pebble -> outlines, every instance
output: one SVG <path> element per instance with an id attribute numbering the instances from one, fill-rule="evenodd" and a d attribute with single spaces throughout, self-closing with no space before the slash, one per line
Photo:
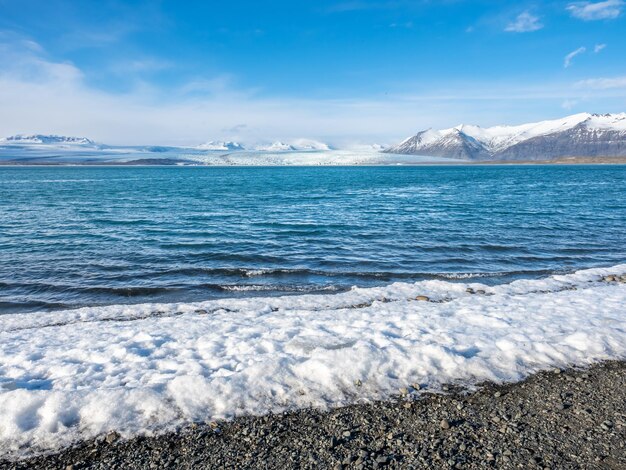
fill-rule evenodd
<path id="1" fill-rule="evenodd" d="M 430 298 L 426 296 L 420 295 L 416 297 L 415 300 L 420 301 L 426 301 L 426 302 L 430 301 Z"/>
<path id="2" fill-rule="evenodd" d="M 445 419 L 443 419 L 442 421 L 441 419 L 440 425 L 441 429 L 447 430 L 451 428 L 449 421 Z"/>
<path id="3" fill-rule="evenodd" d="M 613 427 L 613 423 L 612 422 L 607 420 L 602 423 L 600 427 L 604 430 L 607 431 L 608 431 Z"/>

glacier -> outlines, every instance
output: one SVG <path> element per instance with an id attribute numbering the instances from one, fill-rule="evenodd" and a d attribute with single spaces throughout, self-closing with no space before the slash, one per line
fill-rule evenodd
<path id="1" fill-rule="evenodd" d="M 335 149 L 325 143 L 310 139 L 297 139 L 287 142 L 277 141 L 268 145 L 259 145 L 249 150 L 238 142 L 226 141 L 211 141 L 195 146 L 115 146 L 97 143 L 84 137 L 76 137 L 41 135 L 24 136 L 20 135 L 0 139 L 0 165 L 100 164 L 109 165 L 196 165 L 219 166 L 272 166 L 365 165 L 392 165 L 413 164 L 448 161 L 442 158 L 405 155 L 392 155 L 381 153 L 382 145 L 357 145 L 343 149 Z"/>

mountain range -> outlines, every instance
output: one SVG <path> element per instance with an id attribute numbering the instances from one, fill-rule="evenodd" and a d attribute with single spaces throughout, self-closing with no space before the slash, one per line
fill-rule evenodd
<path id="1" fill-rule="evenodd" d="M 26 145 L 35 144 L 61 145 L 65 144 L 80 145 L 94 145 L 93 141 L 84 137 L 73 137 L 54 135 L 33 134 L 35 135 L 17 135 L 0 138 L 0 144 Z"/>
<path id="2" fill-rule="evenodd" d="M 530 160 L 550 160 L 566 157 L 626 157 L 626 113 L 614 114 L 598 114 L 580 113 L 560 119 L 544 121 L 513 126 L 497 126 L 486 128 L 474 125 L 460 125 L 449 129 L 437 130 L 430 129 L 422 131 L 398 144 L 383 151 L 386 153 L 432 156 L 478 161 L 501 160 L 525 161 Z"/>

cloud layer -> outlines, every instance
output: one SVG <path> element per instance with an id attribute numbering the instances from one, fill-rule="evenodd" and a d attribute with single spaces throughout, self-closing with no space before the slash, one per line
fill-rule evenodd
<path id="1" fill-rule="evenodd" d="M 536 31 L 543 28 L 543 25 L 540 21 L 538 17 L 533 15 L 528 12 L 523 12 L 516 17 L 515 21 L 511 22 L 506 26 L 505 31 L 510 32 L 514 32 L 519 33 Z"/>
<path id="2" fill-rule="evenodd" d="M 238 87 L 236 78 L 226 73 L 210 77 L 204 77 L 167 87 L 137 79 L 133 86 L 123 91 L 104 91 L 89 84 L 85 72 L 71 62 L 52 59 L 41 45 L 28 38 L 0 33 L 0 136 L 24 133 L 83 135 L 98 141 L 114 144 L 194 145 L 213 139 L 238 140 L 247 144 L 307 137 L 338 145 L 349 143 L 391 143 L 427 127 L 449 127 L 464 122 L 492 125 L 505 122 L 516 123 L 558 116 L 564 102 L 567 109 L 602 111 L 617 110 L 614 106 L 626 105 L 626 89 L 623 77 L 602 77 L 570 83 L 520 80 L 456 80 L 443 76 L 440 84 L 425 89 L 418 80 L 397 85 L 394 92 L 363 96 L 345 94 L 343 99 L 262 94 L 259 90 Z M 128 71 L 168 67 L 168 62 L 149 61 L 125 63 L 124 69 Z M 564 63 L 567 68 L 575 56 L 585 51 L 582 47 L 569 54 Z M 599 44 L 590 49 L 598 53 L 605 45 Z"/>
<path id="3" fill-rule="evenodd" d="M 566 9 L 575 17 L 587 21 L 614 19 L 620 15 L 625 2 L 622 0 L 607 0 L 599 2 L 578 2 L 568 5 Z"/>
<path id="4" fill-rule="evenodd" d="M 571 65 L 574 58 L 578 55 L 582 54 L 586 52 L 586 48 L 584 47 L 579 47 L 579 48 L 571 52 L 565 56 L 564 63 L 564 67 L 567 68 Z"/>

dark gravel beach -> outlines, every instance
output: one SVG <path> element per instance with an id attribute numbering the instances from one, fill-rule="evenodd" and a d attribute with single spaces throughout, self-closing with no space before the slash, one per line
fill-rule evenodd
<path id="1" fill-rule="evenodd" d="M 267 469 L 308 468 L 352 469 L 391 468 L 537 468 L 626 469 L 626 362 L 610 361 L 582 370 L 557 370 L 539 373 L 520 383 L 505 385 L 484 384 L 478 392 L 468 393 L 450 387 L 445 394 L 432 394 L 422 391 L 419 399 L 414 389 L 404 390 L 396 400 L 347 407 L 326 411 L 303 410 L 283 415 L 239 418 L 232 422 L 191 425 L 177 432 L 149 438 L 140 437 L 125 441 L 113 433 L 52 455 L 42 456 L 19 462 L 0 462 L 1 469 L 94 469 L 131 468 L 136 469 L 183 468 L 258 468 Z"/>

